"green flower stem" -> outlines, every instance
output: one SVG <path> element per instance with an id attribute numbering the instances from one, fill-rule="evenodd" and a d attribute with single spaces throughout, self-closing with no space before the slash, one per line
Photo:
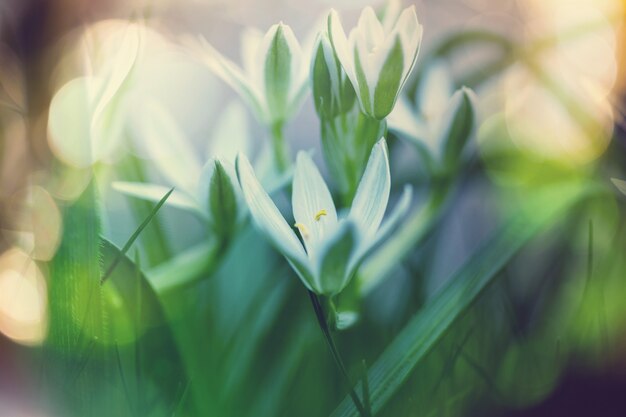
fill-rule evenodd
<path id="1" fill-rule="evenodd" d="M 275 168 L 277 173 L 284 173 L 287 169 L 289 165 L 289 153 L 283 130 L 284 130 L 284 122 L 277 122 L 272 125 L 270 130 L 271 134 Z"/>
<path id="2" fill-rule="evenodd" d="M 335 343 L 333 339 L 327 322 L 318 295 L 309 290 L 308 293 L 321 330 L 326 340 L 327 344 L 335 362 L 339 369 L 346 385 L 349 390 L 349 394 L 353 401 L 355 406 L 362 417 L 371 417 L 371 415 L 364 407 L 354 389 Z"/>

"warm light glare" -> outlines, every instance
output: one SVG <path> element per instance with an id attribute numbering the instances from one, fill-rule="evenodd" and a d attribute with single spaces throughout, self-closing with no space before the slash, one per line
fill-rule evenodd
<path id="1" fill-rule="evenodd" d="M 43 274 L 32 259 L 25 253 L 15 248 L 7 251 L 0 258 L 0 332 L 14 341 L 26 345 L 38 345 L 44 340 L 47 329 L 47 305 L 46 284 Z"/>

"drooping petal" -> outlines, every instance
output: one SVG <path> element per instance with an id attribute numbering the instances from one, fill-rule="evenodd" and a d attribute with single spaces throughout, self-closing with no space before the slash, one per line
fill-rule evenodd
<path id="1" fill-rule="evenodd" d="M 454 86 L 451 74 L 446 63 L 440 60 L 438 60 L 429 65 L 421 77 L 416 101 L 418 107 L 425 119 L 430 120 L 444 112 L 454 91 Z"/>
<path id="2" fill-rule="evenodd" d="M 409 138 L 413 143 L 424 146 L 421 142 L 425 140 L 428 130 L 418 115 L 413 111 L 412 106 L 407 99 L 401 96 L 396 103 L 392 112 L 388 115 L 387 120 L 388 129 L 400 134 Z"/>
<path id="3" fill-rule="evenodd" d="M 220 53 L 203 38 L 201 37 L 197 39 L 183 38 L 182 41 L 189 51 L 202 61 L 206 66 L 236 91 L 240 96 L 254 111 L 259 120 L 264 120 L 266 116 L 264 110 L 261 90 L 237 65 Z"/>
<path id="4" fill-rule="evenodd" d="M 357 189 L 352 205 L 349 216 L 362 230 L 362 238 L 366 240 L 373 238 L 383 218 L 388 202 L 390 190 L 390 173 L 387 147 L 386 142 L 383 138 L 376 143 L 371 152 L 365 171 Z"/>
<path id="5" fill-rule="evenodd" d="M 152 202 L 159 202 L 167 192 L 171 189 L 161 185 L 135 182 L 116 181 L 112 183 L 112 188 L 124 194 Z M 181 191 L 175 189 L 164 204 L 174 207 L 200 214 L 205 217 L 198 205 L 198 202 L 191 196 Z"/>
<path id="6" fill-rule="evenodd" d="M 293 182 L 292 202 L 294 217 L 304 241 L 309 258 L 314 258 L 318 246 L 337 226 L 337 216 L 336 209 L 329 190 L 319 171 L 309 155 L 304 152 L 298 152 Z"/>
<path id="7" fill-rule="evenodd" d="M 236 161 L 236 171 L 243 195 L 255 223 L 277 249 L 292 263 L 301 271 L 300 273 L 311 277 L 307 256 L 300 242 L 274 203 L 259 182 L 248 160 L 243 154 L 238 154 Z M 301 275 L 302 280 L 306 278 Z"/>
<path id="8" fill-rule="evenodd" d="M 196 183 L 201 169 L 200 163 L 195 151 L 191 147 L 180 127 L 163 105 L 155 100 L 150 100 L 145 102 L 142 108 L 134 108 L 131 127 L 132 135 L 147 152 L 159 168 L 159 172 L 178 188 L 191 195 L 195 194 Z"/>
<path id="9" fill-rule="evenodd" d="M 333 295 L 338 293 L 345 288 L 356 271 L 350 269 L 350 261 L 359 244 L 358 227 L 349 219 L 346 220 L 341 222 L 333 234 L 324 240 L 324 244 L 320 249 L 317 272 L 317 283 L 319 286 L 319 293 L 326 295 Z"/>

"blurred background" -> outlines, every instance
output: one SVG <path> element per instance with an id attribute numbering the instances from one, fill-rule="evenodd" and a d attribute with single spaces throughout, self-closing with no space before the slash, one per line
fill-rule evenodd
<path id="1" fill-rule="evenodd" d="M 311 43 L 330 6 L 342 12 L 345 27 L 351 27 L 364 5 L 382 6 L 384 2 L 369 1 L 205 0 L 1 0 L 0 11 L 0 416 L 130 415 L 328 415 L 345 395 L 298 282 L 248 288 L 255 260 L 245 269 L 232 258 L 196 296 L 218 317 L 242 322 L 261 313 L 250 293 L 263 290 L 263 300 L 278 300 L 266 327 L 237 329 L 235 324 L 216 319 L 194 330 L 212 337 L 190 350 L 204 351 L 199 367 L 211 375 L 198 390 L 212 392 L 205 401 L 219 404 L 202 410 L 186 407 L 189 388 L 180 368 L 190 367 L 170 344 L 163 321 L 126 341 L 116 340 L 115 378 L 102 362 L 92 368 L 69 353 L 49 352 L 49 300 L 54 257 L 63 249 L 64 213 L 88 187 L 97 163 L 100 233 L 121 248 L 145 211 L 111 188 L 114 179 L 132 179 L 164 184 L 167 179 L 151 165 L 150 138 L 132 138 L 126 127 L 142 117 L 143 104 L 149 99 L 163 104 L 199 156 L 206 153 L 226 104 L 238 99 L 231 89 L 179 45 L 182 37 L 201 35 L 228 57 L 240 63 L 240 34 L 249 26 L 264 31 L 279 20 L 289 24 L 303 45 Z M 436 56 L 448 62 L 455 84 L 471 86 L 478 96 L 479 125 L 473 145 L 475 156 L 435 232 L 362 301 L 360 324 L 336 336 L 357 374 L 361 357 L 371 364 L 403 326 L 494 231 L 503 213 L 541 186 L 565 178 L 595 178 L 608 192 L 584 205 L 526 248 L 418 367 L 380 415 L 399 416 L 453 415 L 534 416 L 626 416 L 626 230 L 624 226 L 624 198 L 609 180 L 626 177 L 626 38 L 623 0 L 427 0 L 414 2 L 425 33 L 415 75 L 404 90 L 412 99 L 425 68 Z M 96 75 L 118 58 L 129 22 L 146 24 L 145 42 L 129 84 L 130 98 L 101 131 L 104 145 L 98 161 L 83 152 L 85 110 L 76 101 L 59 116 L 49 111 L 52 98 L 70 81 Z M 141 237 L 142 266 L 155 269 L 165 253 L 173 255 L 202 244 L 207 234 L 198 219 L 167 207 Z M 414 149 L 397 139 L 391 148 L 394 183 L 411 182 L 419 189 L 418 200 L 429 192 Z M 285 131 L 292 150 L 320 149 L 317 119 L 309 98 Z M 255 152 L 269 139 L 250 113 L 245 116 Z M 93 390 L 81 408 L 71 408 L 77 381 Z M 270 248 L 251 246 L 255 257 L 277 260 Z M 244 334 L 257 332 L 253 353 L 246 350 Z M 63 384 L 48 376 L 47 367 L 54 367 Z M 225 354 L 210 352 L 216 337 Z M 123 358 L 132 349 L 142 349 L 130 362 Z M 116 369 L 136 368 L 120 379 Z M 106 402 L 125 404 L 107 410 Z M 145 375 L 137 370 L 140 356 Z M 233 303 L 248 306 L 240 312 Z M 319 150 L 314 158 L 323 165 Z"/>

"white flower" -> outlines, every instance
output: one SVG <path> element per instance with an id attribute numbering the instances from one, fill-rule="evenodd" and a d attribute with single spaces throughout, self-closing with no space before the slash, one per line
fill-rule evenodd
<path id="1" fill-rule="evenodd" d="M 357 27 L 352 30 L 347 38 L 336 10 L 332 10 L 328 17 L 328 33 L 336 53 L 357 94 L 363 112 L 376 119 L 383 119 L 390 113 L 402 88 L 415 64 L 421 42 L 423 29 L 418 20 L 413 5 L 399 14 L 393 9 L 388 11 L 382 24 L 371 7 L 366 7 L 361 14 Z"/>
<path id="2" fill-rule="evenodd" d="M 265 35 L 255 29 L 247 29 L 243 34 L 241 42 L 243 68 L 239 67 L 216 50 L 203 38 L 199 38 L 199 42 L 187 41 L 187 45 L 202 59 L 204 63 L 233 88 L 254 111 L 260 121 L 269 126 L 285 123 L 300 106 L 307 93 L 308 69 L 309 57 L 304 54 L 297 39 L 288 25 L 280 23 L 271 27 Z"/>
<path id="3" fill-rule="evenodd" d="M 292 205 L 295 224 L 301 238 L 301 242 L 257 179 L 246 157 L 240 153 L 236 162 L 236 168 L 243 195 L 256 225 L 286 258 L 307 288 L 319 294 L 334 295 L 344 289 L 365 257 L 393 232 L 408 209 L 411 198 L 411 187 L 406 187 L 400 201 L 385 223 L 381 225 L 390 194 L 390 176 L 386 142 L 382 138 L 373 148 L 367 165 L 348 215 L 342 218 L 338 215 L 329 190 L 320 173 L 308 154 L 300 152 L 297 157 L 293 183 Z"/>
<path id="4" fill-rule="evenodd" d="M 419 83 L 414 107 L 407 99 L 401 98 L 388 118 L 388 125 L 390 129 L 409 139 L 418 146 L 430 161 L 439 165 L 461 159 L 466 143 L 473 133 L 476 123 L 475 105 L 476 101 L 475 94 L 469 89 L 464 87 L 455 91 L 452 77 L 446 64 L 441 61 L 435 61 L 426 68 Z"/>
<path id="5" fill-rule="evenodd" d="M 138 137 L 145 143 L 159 172 L 175 189 L 165 204 L 195 213 L 205 220 L 217 232 L 228 233 L 226 229 L 241 221 L 243 212 L 236 201 L 241 198 L 234 168 L 234 161 L 237 153 L 249 151 L 250 144 L 245 109 L 237 102 L 231 103 L 223 112 L 207 150 L 208 161 L 202 166 L 200 160 L 173 118 L 158 102 L 149 101 L 142 108 L 143 118 L 137 119 L 133 127 L 133 134 Z M 154 184 L 118 181 L 113 183 L 113 188 L 125 194 L 151 201 L 159 201 L 170 187 Z"/>

